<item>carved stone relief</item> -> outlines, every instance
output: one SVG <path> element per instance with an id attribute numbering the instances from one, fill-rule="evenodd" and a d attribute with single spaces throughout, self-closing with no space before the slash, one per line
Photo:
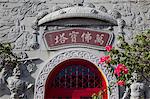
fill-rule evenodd
<path id="1" fill-rule="evenodd" d="M 80 1 L 75 1 L 75 3 L 72 7 L 64 8 L 59 6 L 55 6 L 55 11 L 53 8 L 53 11 L 51 13 L 42 15 L 43 18 L 40 17 L 40 20 L 39 18 L 35 20 L 36 24 L 35 23 L 34 27 L 47 26 L 47 27 L 52 26 L 57 26 L 56 30 L 60 26 L 67 26 L 71 27 L 76 26 L 84 26 L 82 27 L 87 28 L 87 25 L 82 19 L 83 23 L 83 24 L 77 21 L 80 20 L 83 18 L 88 19 L 88 18 L 95 19 L 96 22 L 91 23 L 95 20 L 91 20 L 91 21 L 88 25 L 92 27 L 92 25 L 94 26 L 101 27 L 101 25 L 104 26 L 109 26 L 111 31 L 113 31 L 112 27 L 114 27 L 118 25 L 117 31 L 117 35 L 121 35 L 122 36 L 124 35 L 124 31 L 123 30 L 125 25 L 126 25 L 124 20 L 123 20 L 121 15 L 118 11 L 114 10 L 113 9 L 107 12 L 107 10 L 104 6 L 100 6 L 99 9 L 100 10 L 96 9 L 96 6 L 92 3 L 90 3 L 84 4 L 84 0 L 78 0 Z M 40 30 L 36 29 L 33 34 L 33 44 L 31 45 L 33 49 L 37 49 L 39 47 L 34 47 L 38 45 L 38 36 L 37 38 L 38 32 Z M 73 17 L 75 17 L 76 21 L 72 21 L 69 19 Z M 98 21 L 101 20 L 105 22 Z M 76 19 L 79 18 L 78 20 Z M 45 30 L 44 32 L 46 32 Z"/>
<path id="2" fill-rule="evenodd" d="M 63 1 L 57 0 L 1 0 L 0 3 L 0 42 L 12 42 L 15 46 L 15 50 L 28 50 L 29 52 L 33 38 L 33 30 L 37 30 L 31 27 L 34 20 L 38 20 L 42 18 L 47 12 L 50 13 L 55 11 L 60 10 L 61 15 L 65 14 L 66 12 L 59 9 L 65 8 L 72 7 L 76 5 L 90 7 L 94 9 L 94 8 L 105 13 L 109 13 L 108 9 L 110 9 L 115 10 L 121 13 L 122 17 L 121 18 L 122 20 L 117 20 L 120 25 L 120 28 L 124 23 L 123 20 L 126 22 L 125 29 L 129 31 L 125 32 L 128 37 L 127 39 L 132 39 L 132 35 L 134 35 L 134 33 L 139 33 L 139 32 L 144 30 L 150 28 L 150 1 L 148 0 L 95 0 L 78 0 L 71 0 L 76 2 L 72 3 L 72 4 L 66 0 L 61 0 Z M 66 59 L 76 57 L 76 56 L 76 55 L 72 56 L 71 55 L 73 54 L 70 54 L 66 52 L 66 53 L 59 55 L 49 62 L 49 64 L 44 68 L 48 68 L 50 69 L 45 69 L 43 70 L 47 70 L 42 72 L 50 71 L 53 66 L 55 66 L 57 62 L 62 62 L 58 59 L 65 59 L 65 57 L 67 57 Z M 35 72 L 37 68 L 36 67 L 32 60 L 27 60 L 29 61 L 24 61 L 24 64 L 29 74 Z M 46 74 L 41 73 L 38 84 L 37 90 L 42 90 L 37 92 L 36 97 L 37 95 L 38 99 L 42 99 L 42 95 L 38 95 L 45 91 L 43 91 L 43 85 L 41 88 L 40 86 L 46 78 L 44 78 Z M 47 28 L 49 29 L 47 30 L 55 30 L 63 28 L 67 28 L 64 26 L 52 26 Z M 93 61 L 89 59 L 89 56 L 82 55 L 84 52 L 79 52 L 82 53 L 82 54 L 77 56 L 79 58 L 84 58 L 91 61 L 91 62 L 96 63 L 93 58 Z M 87 26 L 87 28 L 99 29 L 100 30 L 105 28 L 103 26 L 95 27 L 91 26 Z M 0 86 L 3 86 L 4 80 L 0 78 Z M 34 38 L 35 42 L 37 38 L 37 31 L 34 31 L 35 35 L 34 34 L 35 40 Z M 91 13 L 97 15 L 97 11 L 95 10 L 91 10 Z M 106 73 L 107 75 L 107 79 L 109 80 L 111 76 L 110 75 Z M 21 59 L 26 59 L 23 55 Z M 108 71 L 106 70 L 101 69 L 106 72 Z M 56 1 L 61 1 L 56 3 L 55 4 Z M 85 1 L 85 4 L 83 4 L 83 1 Z M 38 46 L 32 46 L 36 48 Z M 101 66 L 100 66 L 100 68 L 105 68 Z M 0 88 L 4 89 L 6 88 L 0 87 Z M 44 13 L 40 15 L 39 13 Z M 112 27 L 109 28 L 112 29 Z M 114 99 L 116 99 L 115 96 Z M 55 3 L 50 3 L 53 2 Z M 113 5 L 113 9 L 112 8 Z"/>
<path id="3" fill-rule="evenodd" d="M 40 59 L 38 58 L 29 58 L 27 53 L 25 52 L 19 52 L 21 53 L 17 53 L 17 55 L 21 60 L 20 59 L 21 63 L 21 70 L 24 72 L 22 72 L 24 77 L 30 76 L 32 73 L 36 71 L 37 67 L 35 62 L 33 61 Z"/>
<path id="4" fill-rule="evenodd" d="M 17 65 L 13 70 L 13 72 L 12 76 L 8 77 L 7 81 L 9 90 L 10 90 L 11 96 L 10 94 L 10 99 L 28 99 L 26 92 L 31 88 L 34 88 L 32 86 L 34 85 L 32 84 L 31 84 L 23 80 L 22 81 L 21 74 L 22 74 L 20 69 Z"/>
<path id="5" fill-rule="evenodd" d="M 1 87 L 0 88 L 0 94 L 1 92 L 0 96 L 6 95 L 6 94 L 10 95 L 11 98 L 9 99 L 28 99 L 26 95 L 25 94 L 26 90 L 27 92 L 28 90 L 31 86 L 30 85 L 34 86 L 34 81 L 35 81 L 33 77 L 31 75 L 37 68 L 35 63 L 34 60 L 35 59 L 29 59 L 27 53 L 23 52 L 21 52 L 17 54 L 16 55 L 21 58 L 20 62 L 21 63 L 16 66 L 12 66 L 14 65 L 5 62 L 5 65 L 4 63 L 0 63 L 0 67 L 2 70 L 0 72 L 0 86 L 3 86 Z M 28 83 L 32 83 L 33 84 L 28 84 Z M 13 91 L 16 90 L 17 92 L 15 92 Z M 16 71 L 17 69 L 18 71 L 18 72 Z M 31 89 L 30 91 L 32 92 Z M 18 94 L 18 90 L 19 92 Z M 33 87 L 32 88 L 33 90 Z"/>
<path id="6" fill-rule="evenodd" d="M 121 13 L 123 17 L 123 19 L 125 19 L 127 23 L 126 28 L 130 30 L 130 31 L 135 33 L 138 32 L 142 31 L 149 28 L 150 26 L 149 22 L 150 22 L 148 19 L 149 19 L 149 14 L 150 2 L 146 0 L 141 1 L 137 1 L 133 0 L 133 2 L 118 3 L 114 4 L 114 9 L 115 9 L 120 12 L 121 12 Z"/>
<path id="7" fill-rule="evenodd" d="M 46 3 L 45 1 L 33 0 L 14 0 L 16 1 L 11 1 L 4 3 L 0 3 L 0 9 L 1 7 L 0 14 L 0 22 L 1 20 L 0 27 L 0 42 L 14 42 L 18 43 L 15 41 L 19 39 L 17 38 L 26 38 L 22 34 L 26 34 L 31 33 L 28 28 L 30 26 L 27 26 L 26 22 L 23 21 L 27 19 L 30 17 L 34 17 L 39 13 L 37 12 L 42 11 L 48 9 L 48 7 L 44 4 Z M 25 47 L 26 46 L 27 48 L 27 44 L 24 44 L 27 42 L 29 42 L 27 37 L 24 43 L 23 41 L 22 40 L 22 44 L 16 44 L 15 44 L 16 49 L 21 49 Z M 22 45 L 25 46 L 23 47 L 19 47 Z M 13 3 L 14 2 L 16 3 Z M 30 38 L 29 39 L 30 41 Z M 18 45 L 20 46 L 17 46 Z"/>
<path id="8" fill-rule="evenodd" d="M 99 60 L 99 58 L 93 54 L 89 52 L 85 51 L 77 50 L 71 50 L 73 51 L 68 51 L 60 54 L 56 56 L 45 65 L 41 71 L 37 78 L 37 80 L 35 84 L 35 94 L 34 98 L 37 99 L 44 99 L 44 95 L 45 87 L 44 87 L 49 74 L 53 69 L 56 66 L 60 63 L 66 60 L 75 58 L 84 59 L 91 62 L 97 66 L 101 69 L 103 73 L 106 77 L 108 81 L 108 84 L 111 84 L 113 80 L 114 81 L 116 80 L 115 76 L 112 76 L 109 72 L 107 68 L 106 70 L 106 67 L 99 65 L 99 66 L 97 65 Z M 118 93 L 118 86 L 114 86 L 112 89 L 112 94 L 110 94 L 109 98 L 112 99 L 119 99 L 119 98 L 118 94 L 115 93 Z"/>
<path id="9" fill-rule="evenodd" d="M 51 10 L 55 11 L 57 10 L 53 10 L 54 8 L 58 10 L 59 9 L 69 7 L 75 5 L 68 2 L 67 6 L 62 5 L 61 8 L 59 5 L 59 8 L 55 6 L 51 7 L 52 8 L 48 7 L 48 4 L 52 1 L 50 0 L 46 0 L 42 1 L 38 0 L 5 0 L 8 2 L 1 2 L 0 5 L 0 42 L 14 42 L 19 43 L 15 41 L 19 39 L 18 38 L 22 37 L 24 33 L 28 32 L 32 34 L 29 30 L 31 30 L 30 26 L 27 26 L 24 20 L 28 20 L 29 17 L 33 18 L 34 17 L 40 12 L 45 11 L 51 12 Z M 104 12 L 107 12 L 107 9 L 105 9 L 105 4 L 107 7 L 107 3 L 106 5 L 105 2 L 109 2 L 113 4 L 111 5 L 114 6 L 114 9 L 120 12 L 122 16 L 122 17 L 126 22 L 127 23 L 125 28 L 129 30 L 130 33 L 135 33 L 149 28 L 150 26 L 150 2 L 147 0 L 139 1 L 139 0 L 125 1 L 126 2 L 115 0 L 110 0 L 103 2 L 101 0 L 98 2 L 103 3 L 104 6 L 103 6 L 100 6 L 99 9 Z M 85 6 L 88 5 L 91 7 L 98 7 L 93 4 L 86 3 Z M 83 0 L 76 1 L 73 3 L 83 3 Z M 24 51 L 24 47 L 15 46 L 18 48 L 16 49 L 23 49 Z M 30 38 L 29 41 L 26 42 L 30 42 Z M 20 44 L 16 44 L 14 45 L 18 45 Z M 87 1 L 85 0 L 84 0 L 85 2 Z"/>
<path id="10" fill-rule="evenodd" d="M 26 50 L 30 50 L 30 47 L 28 46 L 30 46 L 28 42 L 30 42 L 32 38 L 32 37 L 31 33 L 27 32 L 23 34 L 22 35 L 22 36 L 17 39 L 15 45 L 15 49 L 21 49 Z"/>
<path id="11" fill-rule="evenodd" d="M 72 4 L 68 3 L 68 5 L 66 6 L 63 5 L 58 7 L 56 6 L 53 7 L 51 8 L 46 4 L 52 2 L 47 0 L 42 1 L 28 0 L 16 0 L 14 1 L 10 1 L 6 3 L 1 3 L 0 6 L 1 10 L 0 17 L 1 24 L 0 22 L 0 32 L 1 30 L 0 37 L 1 38 L 0 41 L 3 42 L 14 42 L 18 43 L 15 41 L 19 39 L 18 38 L 22 37 L 24 33 L 28 32 L 32 34 L 28 29 L 30 27 L 26 26 L 26 23 L 22 22 L 27 19 L 29 18 L 27 17 L 35 17 L 38 13 L 47 10 L 45 11 L 51 12 L 52 9 L 54 11 L 64 8 L 72 6 L 75 6 Z M 120 12 L 122 16 L 122 17 L 126 22 L 127 24 L 125 28 L 127 28 L 132 34 L 132 32 L 141 31 L 150 27 L 149 21 L 150 17 L 150 12 L 149 8 L 150 2 L 148 1 L 144 1 L 140 2 L 135 0 L 132 1 L 134 2 L 123 2 L 116 0 L 110 2 L 114 7 L 114 9 Z M 84 6 L 95 7 L 97 8 L 97 6 L 91 3 L 88 3 L 84 4 Z M 100 6 L 99 9 L 104 12 L 107 12 L 107 10 L 104 6 Z M 84 1 L 80 0 L 82 1 L 76 1 L 74 2 L 77 6 L 78 4 L 76 3 L 83 3 Z M 18 48 L 16 49 L 23 49 L 24 51 L 24 47 L 20 47 L 15 46 Z M 30 43 L 30 39 L 26 41 Z M 12 2 L 14 2 L 17 4 L 12 4 Z M 14 45 L 19 45 L 20 44 L 16 44 Z M 93 10 L 94 12 L 92 13 L 95 13 L 95 11 Z M 54 9 L 54 7 L 55 7 L 55 10 Z"/>

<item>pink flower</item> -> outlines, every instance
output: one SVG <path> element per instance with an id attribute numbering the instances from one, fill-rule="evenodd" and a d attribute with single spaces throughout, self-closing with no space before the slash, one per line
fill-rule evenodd
<path id="1" fill-rule="evenodd" d="M 119 77 L 121 76 L 121 73 L 120 75 L 121 71 L 119 68 L 115 68 L 114 73 L 115 74 Z"/>
<path id="2" fill-rule="evenodd" d="M 125 66 L 125 69 L 123 71 L 124 74 L 128 74 L 128 70 Z"/>
<path id="3" fill-rule="evenodd" d="M 104 61 L 108 64 L 109 62 L 110 64 L 111 58 L 108 54 L 106 57 L 106 61 Z"/>
<path id="4" fill-rule="evenodd" d="M 123 64 L 118 64 L 117 69 L 118 67 L 121 71 L 125 65 Z"/>
<path id="5" fill-rule="evenodd" d="M 121 80 L 116 83 L 120 86 L 124 86 L 125 85 L 125 81 Z"/>
<path id="6" fill-rule="evenodd" d="M 123 64 L 117 64 L 119 65 L 115 68 L 114 73 L 115 74 L 119 77 L 121 76 L 121 73 L 126 74 L 128 73 L 128 68 Z"/>
<path id="7" fill-rule="evenodd" d="M 109 55 L 101 57 L 99 63 L 101 64 L 105 62 L 108 64 L 111 60 L 111 57 Z"/>
<path id="8" fill-rule="evenodd" d="M 120 66 L 123 73 L 126 74 L 128 73 L 128 68 L 123 64 L 119 64 L 119 66 Z"/>
<path id="9" fill-rule="evenodd" d="M 105 49 L 108 51 L 106 52 L 110 52 L 112 48 L 112 46 L 111 45 L 107 45 L 106 47 L 105 45 Z"/>
<path id="10" fill-rule="evenodd" d="M 117 64 L 119 65 L 115 68 L 114 73 L 119 77 L 122 75 L 120 74 L 122 70 L 123 65 L 121 64 Z"/>
<path id="11" fill-rule="evenodd" d="M 101 65 L 104 61 L 105 62 L 106 59 L 104 55 L 103 57 L 101 57 L 99 62 Z"/>

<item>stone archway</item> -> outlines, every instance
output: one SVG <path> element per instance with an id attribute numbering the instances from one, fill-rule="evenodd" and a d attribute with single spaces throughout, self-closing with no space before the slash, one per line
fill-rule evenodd
<path id="1" fill-rule="evenodd" d="M 93 54 L 89 52 L 80 50 L 72 50 L 70 51 L 64 52 L 56 56 L 45 65 L 38 76 L 35 84 L 35 94 L 34 99 L 44 99 L 45 90 L 46 82 L 50 73 L 57 65 L 66 60 L 71 59 L 77 58 L 86 60 L 96 65 L 102 72 L 104 76 L 107 80 L 108 83 L 106 84 L 109 85 L 112 81 L 116 80 L 116 78 L 110 74 L 109 75 L 109 71 L 104 67 L 100 65 L 99 66 L 97 65 L 99 60 L 99 58 Z M 111 99 L 119 99 L 119 95 L 118 86 L 114 86 L 114 87 L 111 94 L 108 91 L 108 98 Z"/>
<path id="2" fill-rule="evenodd" d="M 58 98 L 67 99 L 91 99 L 91 97 L 94 93 L 97 94 L 100 92 L 100 91 L 104 93 L 101 95 L 103 99 L 108 99 L 107 86 L 107 82 L 105 78 L 102 74 L 98 67 L 90 62 L 86 60 L 77 58 L 73 58 L 75 59 L 70 59 L 66 60 L 59 64 L 53 69 L 49 75 L 45 85 L 45 94 L 44 99 L 60 99 Z"/>

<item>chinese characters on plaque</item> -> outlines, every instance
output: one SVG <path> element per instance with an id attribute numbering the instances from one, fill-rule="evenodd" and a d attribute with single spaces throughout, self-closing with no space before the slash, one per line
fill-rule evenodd
<path id="1" fill-rule="evenodd" d="M 111 39 L 112 39 L 112 35 L 108 33 L 101 32 L 87 29 L 67 29 L 69 30 L 54 31 L 56 32 L 45 33 L 44 37 L 48 48 L 50 49 L 56 47 L 54 48 L 62 46 L 65 47 L 66 45 L 66 47 L 70 46 L 72 47 L 77 45 L 81 45 L 82 48 L 82 44 L 85 48 L 85 46 L 88 47 L 92 46 L 93 47 L 104 47 L 109 44 Z"/>

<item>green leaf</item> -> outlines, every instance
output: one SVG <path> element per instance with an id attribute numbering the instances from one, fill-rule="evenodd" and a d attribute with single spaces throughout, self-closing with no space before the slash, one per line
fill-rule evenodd
<path id="1" fill-rule="evenodd" d="M 109 52 L 105 51 L 104 53 L 105 55 L 109 55 Z"/>

